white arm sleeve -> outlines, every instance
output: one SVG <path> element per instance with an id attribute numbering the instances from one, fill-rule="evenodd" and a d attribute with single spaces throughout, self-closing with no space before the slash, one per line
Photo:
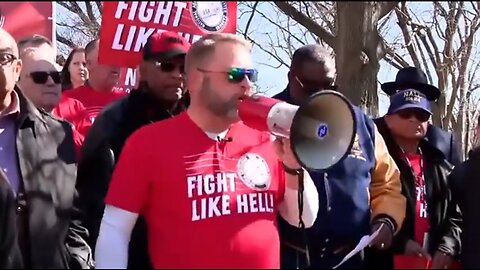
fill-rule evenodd
<path id="1" fill-rule="evenodd" d="M 137 213 L 130 212 L 110 205 L 106 205 L 99 232 L 99 235 L 97 239 L 95 253 L 96 269 L 126 269 L 128 265 L 128 250 L 131 233 L 138 217 Z"/>
<path id="2" fill-rule="evenodd" d="M 317 217 L 319 208 L 319 197 L 318 192 L 308 172 L 304 170 L 304 185 L 303 208 L 302 218 L 306 228 L 312 227 Z M 279 204 L 279 213 L 291 226 L 299 227 L 299 220 L 298 197 L 298 191 L 290 188 L 286 185 L 283 201 Z M 286 181 L 290 181 L 287 178 Z"/>

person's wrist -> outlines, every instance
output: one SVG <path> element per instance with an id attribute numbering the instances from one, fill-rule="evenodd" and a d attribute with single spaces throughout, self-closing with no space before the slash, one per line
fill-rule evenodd
<path id="1" fill-rule="evenodd" d="M 285 172 L 285 173 L 296 176 L 300 175 L 300 174 L 303 169 L 303 168 L 299 166 L 295 168 L 296 167 L 291 167 L 282 162 L 283 169 Z"/>

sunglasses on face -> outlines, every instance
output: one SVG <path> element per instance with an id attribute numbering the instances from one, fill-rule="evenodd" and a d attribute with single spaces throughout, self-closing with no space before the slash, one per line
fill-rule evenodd
<path id="1" fill-rule="evenodd" d="M 197 69 L 202 72 L 219 73 L 223 73 L 227 75 L 227 80 L 230 82 L 234 83 L 238 83 L 242 82 L 245 78 L 247 78 L 252 82 L 256 82 L 258 78 L 258 71 L 255 69 L 234 68 L 233 68 L 232 68 L 228 71 L 210 71 L 201 69 Z"/>
<path id="2" fill-rule="evenodd" d="M 422 122 L 426 122 L 430 118 L 430 114 L 424 111 L 420 110 L 406 110 L 398 112 L 399 117 L 406 120 L 411 118 L 414 117 L 419 121 Z"/>
<path id="3" fill-rule="evenodd" d="M 160 69 L 163 72 L 169 73 L 174 71 L 174 70 L 178 68 L 179 72 L 182 74 L 186 73 L 185 72 L 184 65 L 177 65 L 172 63 L 166 62 L 156 62 L 156 67 Z"/>
<path id="4" fill-rule="evenodd" d="M 54 83 L 56 84 L 60 84 L 61 82 L 61 73 L 57 71 L 52 71 L 48 72 L 44 71 L 37 71 L 35 72 L 31 72 L 29 75 L 32 79 L 34 83 L 39 84 L 44 84 L 48 81 L 48 77 L 51 77 Z"/>
<path id="5" fill-rule="evenodd" d="M 9 65 L 14 62 L 13 61 L 17 59 L 13 54 L 7 53 L 3 53 L 1 54 L 0 55 L 0 66 L 5 66 Z"/>
<path id="6" fill-rule="evenodd" d="M 306 79 L 301 79 L 297 76 L 295 76 L 296 79 L 302 88 L 309 90 L 317 91 L 329 89 L 330 90 L 337 90 L 337 86 L 333 84 L 333 81 L 331 80 L 318 81 Z"/>

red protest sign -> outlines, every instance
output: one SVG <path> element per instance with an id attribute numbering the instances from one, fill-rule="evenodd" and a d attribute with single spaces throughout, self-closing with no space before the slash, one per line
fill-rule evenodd
<path id="1" fill-rule="evenodd" d="M 4 28 L 6 30 L 17 40 L 26 36 L 34 34 L 40 34 L 54 41 L 54 24 L 53 19 L 54 15 L 53 8 L 56 2 L 47 2 L 43 1 L 35 2 L 1 1 L 0 4 L 0 28 Z"/>
<path id="2" fill-rule="evenodd" d="M 133 68 L 137 66 L 141 58 L 141 51 L 148 37 L 156 31 L 175 31 L 179 33 L 192 43 L 206 33 L 219 32 L 235 33 L 237 22 L 237 3 L 228 1 L 208 2 L 194 1 L 190 2 L 178 1 L 143 1 L 139 2 L 129 1 L 120 1 L 116 2 L 104 2 L 100 35 L 99 63 Z"/>

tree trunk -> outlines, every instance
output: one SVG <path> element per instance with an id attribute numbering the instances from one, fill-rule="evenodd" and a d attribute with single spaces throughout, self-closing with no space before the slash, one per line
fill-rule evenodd
<path id="1" fill-rule="evenodd" d="M 336 19 L 337 39 L 335 51 L 336 53 L 337 77 L 336 81 L 339 87 L 339 91 L 346 95 L 352 103 L 361 107 L 369 116 L 376 117 L 378 114 L 377 75 L 380 68 L 377 52 L 378 47 L 381 41 L 377 31 L 377 26 L 379 14 L 378 8 L 375 2 L 337 2 L 337 15 Z"/>

